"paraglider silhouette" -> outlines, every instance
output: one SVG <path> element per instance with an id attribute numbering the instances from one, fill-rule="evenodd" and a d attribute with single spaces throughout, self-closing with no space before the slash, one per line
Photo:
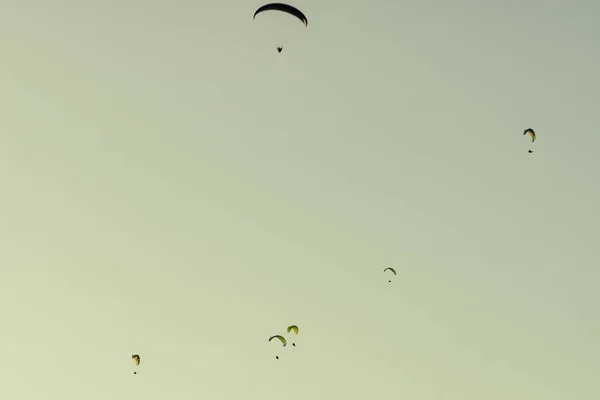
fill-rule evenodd
<path id="1" fill-rule="evenodd" d="M 294 17 L 302 23 L 307 28 L 308 22 L 306 15 L 297 8 L 287 4 L 281 3 L 271 3 L 262 6 L 257 9 L 254 14 L 253 19 L 256 19 L 256 16 L 266 11 L 276 11 L 285 13 Z M 282 47 L 280 46 L 276 48 L 280 54 L 282 50 Z"/>
<path id="2" fill-rule="evenodd" d="M 269 338 L 269 342 L 274 339 L 276 338 L 277 339 L 282 343 L 283 347 L 285 347 L 287 343 L 286 339 L 282 336 L 280 335 L 274 335 Z M 276 355 L 276 359 L 279 359 L 278 355 L 277 357 Z"/>
<path id="3" fill-rule="evenodd" d="M 287 327 L 287 331 L 289 334 L 292 330 L 295 334 L 296 335 L 298 335 L 299 329 L 297 325 L 291 325 Z M 293 343 L 292 344 L 295 348 L 295 343 Z"/>
<path id="4" fill-rule="evenodd" d="M 133 359 L 137 367 L 138 364 L 139 366 L 141 359 L 140 361 L 140 356 L 136 354 L 134 354 L 133 356 L 132 354 L 132 359 Z M 137 374 L 136 370 L 135 372 L 134 370 L 134 374 Z"/>
<path id="5" fill-rule="evenodd" d="M 525 128 L 523 135 L 525 135 L 529 134 L 532 140 L 532 143 L 535 142 L 536 138 L 536 134 L 534 130 L 530 128 L 526 129 Z M 531 150 L 528 150 L 528 153 L 533 153 L 533 150 L 529 149 Z"/>
<path id="6" fill-rule="evenodd" d="M 392 271 L 393 274 L 396 275 L 396 272 L 394 268 L 388 267 L 386 268 L 385 268 L 383 272 L 386 273 L 384 272 L 388 270 Z M 388 281 L 391 283 L 391 280 Z"/>

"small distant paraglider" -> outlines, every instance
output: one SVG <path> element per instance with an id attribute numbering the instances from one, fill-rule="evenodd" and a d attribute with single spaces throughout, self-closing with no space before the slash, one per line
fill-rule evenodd
<path id="1" fill-rule="evenodd" d="M 392 271 L 393 274 L 396 275 L 396 272 L 394 268 L 388 267 L 383 270 L 384 273 L 388 270 Z M 391 282 L 391 280 L 388 281 Z"/>
<path id="2" fill-rule="evenodd" d="M 133 356 L 132 354 L 132 359 L 133 359 L 137 367 L 140 363 L 140 356 L 136 354 L 134 354 Z M 137 374 L 136 370 L 135 372 L 134 370 L 134 374 Z"/>
<path id="3" fill-rule="evenodd" d="M 307 16 L 306 18 L 305 14 L 295 7 L 287 4 L 279 3 L 271 3 L 262 6 L 257 9 L 254 14 L 253 18 L 255 19 L 257 15 L 263 12 L 268 11 L 279 11 L 290 15 L 296 18 L 301 21 L 306 28 L 308 24 Z M 278 53 L 282 53 L 282 46 L 277 46 Z"/>
<path id="4" fill-rule="evenodd" d="M 277 339 L 282 343 L 283 347 L 285 347 L 287 343 L 286 339 L 283 336 L 279 335 L 274 335 L 269 338 L 269 342 L 274 339 L 276 338 Z M 279 359 L 278 355 L 277 357 L 276 355 L 276 359 Z"/>
<path id="5" fill-rule="evenodd" d="M 536 134 L 534 130 L 530 128 L 526 129 L 525 128 L 523 135 L 529 134 L 532 140 L 532 143 L 535 142 L 536 138 Z M 529 149 L 531 150 L 528 150 L 528 153 L 533 153 L 533 150 Z"/>
<path id="6" fill-rule="evenodd" d="M 295 334 L 296 335 L 298 335 L 299 330 L 297 325 L 291 325 L 287 327 L 287 331 L 289 334 L 292 330 Z M 291 345 L 295 347 L 295 343 L 291 343 L 293 344 Z"/>

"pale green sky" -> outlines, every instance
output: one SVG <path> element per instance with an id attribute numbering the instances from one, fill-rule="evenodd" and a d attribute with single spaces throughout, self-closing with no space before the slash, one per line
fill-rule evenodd
<path id="1" fill-rule="evenodd" d="M 598 243 L 600 88 L 600 1 L 441 1 L 336 1 L 298 0 L 293 3 L 308 15 L 308 28 L 281 12 L 251 17 L 262 1 L 2 0 L 0 23 L 0 398 L 13 400 L 230 399 L 592 400 L 600 398 L 598 367 L 600 337 Z M 266 339 L 294 322 L 301 328 L 295 347 L 281 348 Z M 539 139 L 533 146 L 521 132 L 532 126 Z M 389 264 L 399 272 L 390 284 L 382 270 Z M 132 353 L 143 357 L 135 376 Z"/>

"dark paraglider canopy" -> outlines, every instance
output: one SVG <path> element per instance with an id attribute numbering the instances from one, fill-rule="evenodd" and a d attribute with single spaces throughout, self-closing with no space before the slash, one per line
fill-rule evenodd
<path id="1" fill-rule="evenodd" d="M 264 11 L 274 10 L 275 11 L 281 11 L 289 14 L 294 16 L 300 20 L 307 27 L 308 22 L 306 17 L 301 11 L 294 7 L 290 5 L 281 3 L 271 3 L 263 6 L 257 9 L 254 15 L 255 19 L 256 15 Z"/>

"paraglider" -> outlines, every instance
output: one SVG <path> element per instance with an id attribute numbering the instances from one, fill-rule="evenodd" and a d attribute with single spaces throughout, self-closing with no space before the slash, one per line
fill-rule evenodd
<path id="1" fill-rule="evenodd" d="M 396 272 L 394 268 L 388 267 L 383 270 L 384 273 L 388 270 L 392 271 L 395 276 L 396 274 Z M 391 282 L 391 280 L 388 281 Z"/>
<path id="2" fill-rule="evenodd" d="M 134 355 L 132 355 L 132 359 L 133 359 L 136 365 L 136 366 L 140 364 L 140 356 L 136 354 Z M 138 373 L 134 371 L 134 374 L 136 374 Z"/>
<path id="3" fill-rule="evenodd" d="M 260 7 L 256 10 L 254 14 L 253 19 L 255 19 L 257 15 L 265 11 L 280 11 L 286 13 L 295 17 L 301 21 L 305 27 L 307 27 L 308 21 L 306 16 L 298 9 L 290 5 L 281 3 L 271 3 Z M 281 53 L 283 48 L 282 46 L 278 46 L 277 49 L 278 53 Z"/>
<path id="4" fill-rule="evenodd" d="M 292 325 L 287 327 L 287 332 L 289 333 L 293 330 L 296 335 L 298 335 L 298 330 L 299 332 L 298 326 L 294 325 Z M 292 344 L 295 348 L 295 343 L 293 343 Z"/>
<path id="5" fill-rule="evenodd" d="M 299 19 L 304 25 L 306 27 L 308 23 L 306 16 L 298 9 L 290 5 L 281 3 L 271 3 L 265 5 L 258 8 L 254 14 L 254 18 L 260 13 L 272 10 L 277 11 L 281 11 L 289 14 Z"/>
<path id="6" fill-rule="evenodd" d="M 529 134 L 532 139 L 532 143 L 535 142 L 536 138 L 536 134 L 534 130 L 530 128 L 529 128 L 524 131 L 523 135 Z M 529 154 L 530 153 L 534 152 L 532 150 L 528 150 Z"/>
<path id="7" fill-rule="evenodd" d="M 285 338 L 283 336 L 279 335 L 274 335 L 269 338 L 269 342 L 275 338 L 279 339 L 284 347 L 286 346 L 287 342 Z M 277 357 L 276 355 L 276 359 L 279 359 L 278 355 Z"/>

